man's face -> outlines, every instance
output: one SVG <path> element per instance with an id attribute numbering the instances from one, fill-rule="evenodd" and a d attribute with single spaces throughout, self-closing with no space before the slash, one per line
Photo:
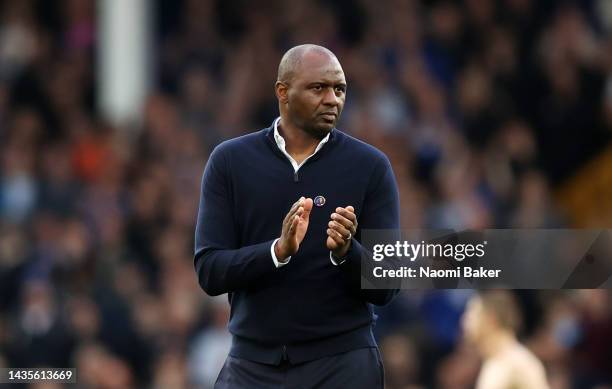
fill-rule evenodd
<path id="1" fill-rule="evenodd" d="M 344 106 L 347 85 L 342 68 L 336 59 L 325 55 L 313 53 L 305 56 L 288 85 L 287 92 L 287 111 L 289 118 L 297 127 L 302 129 L 317 139 L 322 139 L 335 127 Z"/>

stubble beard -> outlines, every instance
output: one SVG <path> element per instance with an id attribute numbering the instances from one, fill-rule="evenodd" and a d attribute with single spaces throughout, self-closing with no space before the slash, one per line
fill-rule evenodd
<path id="1" fill-rule="evenodd" d="M 318 140 L 322 140 L 324 138 L 331 132 L 331 127 L 330 129 L 324 128 L 311 127 L 307 127 L 303 129 L 307 134 Z"/>
<path id="2" fill-rule="evenodd" d="M 318 140 L 321 140 L 327 136 L 336 125 L 337 119 L 327 127 L 323 127 L 315 123 L 306 123 L 303 129 L 307 134 Z"/>

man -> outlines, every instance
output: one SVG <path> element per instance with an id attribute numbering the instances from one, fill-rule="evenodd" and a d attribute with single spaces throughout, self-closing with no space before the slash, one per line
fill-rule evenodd
<path id="1" fill-rule="evenodd" d="M 334 54 L 323 46 L 301 45 L 287 51 L 280 62 L 275 89 L 281 115 L 269 128 L 224 142 L 212 152 L 204 172 L 196 231 L 194 263 L 200 285 L 210 296 L 228 293 L 231 309 L 229 329 L 233 337 L 231 350 L 216 383 L 216 388 L 383 388 L 382 362 L 372 332 L 375 319 L 372 304 L 383 305 L 390 301 L 398 290 L 362 290 L 360 286 L 361 263 L 365 248 L 360 243 L 362 229 L 399 229 L 399 197 L 392 169 L 386 156 L 376 149 L 337 130 L 335 126 L 344 106 L 347 86 L 342 67 Z"/>
<path id="2" fill-rule="evenodd" d="M 548 385 L 544 368 L 540 361 L 525 347 L 516 339 L 516 332 L 520 320 L 518 308 L 512 294 L 507 291 L 497 290 L 484 292 L 472 298 L 469 302 L 463 317 L 463 326 L 466 340 L 474 345 L 484 360 L 477 382 L 476 389 L 547 389 Z"/>

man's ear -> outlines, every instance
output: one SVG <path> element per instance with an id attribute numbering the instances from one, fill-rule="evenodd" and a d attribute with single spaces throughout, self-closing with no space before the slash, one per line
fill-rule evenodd
<path id="1" fill-rule="evenodd" d="M 288 102 L 288 85 L 285 83 L 281 81 L 277 81 L 275 84 L 275 91 L 277 98 L 278 99 L 280 103 L 285 104 Z"/>

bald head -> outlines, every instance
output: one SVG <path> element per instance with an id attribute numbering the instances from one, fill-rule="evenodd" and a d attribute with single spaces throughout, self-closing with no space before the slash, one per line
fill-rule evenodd
<path id="1" fill-rule="evenodd" d="M 329 50 L 321 46 L 307 44 L 294 47 L 286 52 L 282 58 L 278 71 L 278 78 L 275 84 L 275 90 L 279 103 L 279 109 L 281 116 L 281 128 L 285 131 L 293 131 L 298 134 L 305 133 L 314 139 L 321 140 L 333 129 L 342 111 L 345 101 L 347 85 L 343 70 L 336 56 Z"/>
<path id="2" fill-rule="evenodd" d="M 311 44 L 302 44 L 294 47 L 288 50 L 283 56 L 279 64 L 277 80 L 282 82 L 289 83 L 300 69 L 305 58 L 317 58 L 339 62 L 332 51 L 322 46 Z"/>

